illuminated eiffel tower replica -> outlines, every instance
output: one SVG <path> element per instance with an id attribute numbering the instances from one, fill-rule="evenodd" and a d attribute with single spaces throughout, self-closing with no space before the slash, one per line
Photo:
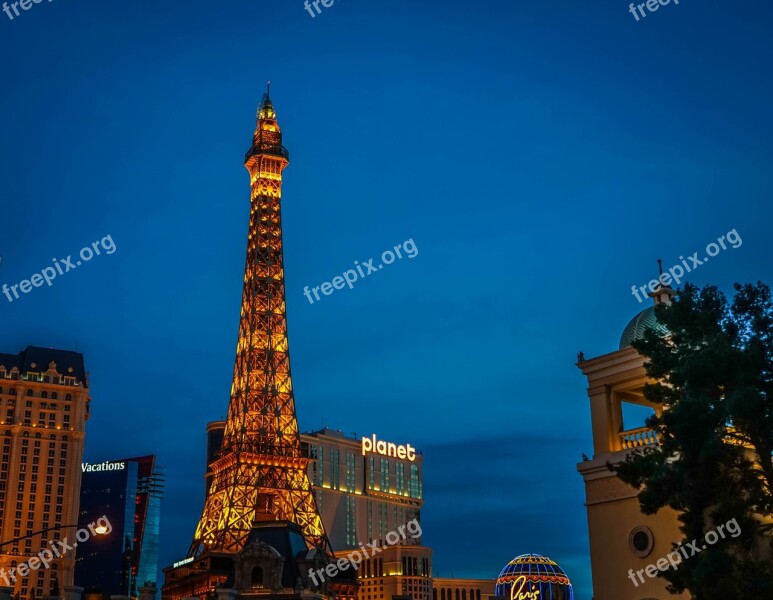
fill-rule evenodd
<path id="1" fill-rule="evenodd" d="M 189 555 L 194 555 L 206 549 L 235 553 L 241 550 L 254 522 L 261 520 L 287 520 L 300 526 L 309 547 L 327 544 L 323 525 L 315 503 L 307 471 L 308 459 L 302 456 L 292 388 L 287 330 L 281 216 L 282 172 L 290 161 L 268 92 L 260 105 L 253 143 L 245 158 L 251 181 L 251 209 L 240 323 L 230 403 L 220 458 L 211 467 L 214 477 Z"/>
<path id="2" fill-rule="evenodd" d="M 302 454 L 292 388 L 287 331 L 281 215 L 282 174 L 289 161 L 268 89 L 259 107 L 252 145 L 244 159 L 251 181 L 251 210 L 238 342 L 227 422 L 219 457 L 209 465 L 213 478 L 188 556 L 165 570 L 164 599 L 175 600 L 185 597 L 213 598 L 214 590 L 225 586 L 277 591 L 277 582 L 268 583 L 271 563 L 259 563 L 261 582 L 254 582 L 255 573 L 239 573 L 243 553 L 272 555 L 263 548 L 265 539 L 286 541 L 270 545 L 283 557 L 285 588 L 307 583 L 303 569 L 322 566 L 332 561 L 332 553 L 315 500 L 307 470 L 310 459 Z M 347 581 L 313 591 L 343 599 L 356 599 L 356 586 Z M 309 550 L 301 569 L 296 563 L 298 545 Z"/>

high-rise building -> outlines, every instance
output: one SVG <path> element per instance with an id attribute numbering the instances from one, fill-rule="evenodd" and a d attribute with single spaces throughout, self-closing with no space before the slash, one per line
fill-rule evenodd
<path id="1" fill-rule="evenodd" d="M 422 456 L 410 443 L 398 444 L 381 440 L 374 434 L 364 438 L 346 437 L 341 431 L 326 429 L 301 435 L 303 451 L 310 460 L 309 471 L 319 510 L 336 556 L 343 557 L 362 544 L 376 542 L 382 550 L 379 554 L 364 561 L 357 570 L 359 600 L 390 600 L 395 596 L 409 596 L 414 600 L 431 600 L 432 590 L 431 549 L 421 544 L 421 536 L 405 535 L 394 545 L 387 544 L 387 534 L 398 531 L 413 519 L 420 524 L 420 513 L 423 502 Z"/>
<path id="2" fill-rule="evenodd" d="M 171 600 L 209 594 L 230 580 L 232 586 L 280 592 L 287 584 L 309 590 L 308 564 L 325 564 L 333 559 L 307 474 L 309 459 L 303 454 L 298 429 L 290 368 L 286 313 L 281 212 L 282 173 L 290 161 L 268 92 L 259 106 L 255 132 L 244 162 L 251 182 L 251 203 L 241 313 L 230 402 L 220 452 L 209 466 L 211 483 L 188 556 L 165 570 L 164 597 Z M 332 588 L 342 600 L 355 597 L 357 583 L 346 575 L 315 588 L 325 596 Z"/>
<path id="3" fill-rule="evenodd" d="M 309 473 L 320 513 L 333 548 L 336 552 L 358 547 L 360 543 L 386 539 L 386 534 L 415 519 L 420 523 L 420 513 L 423 502 L 423 457 L 410 443 L 398 444 L 381 440 L 375 435 L 360 439 L 347 437 L 339 430 L 325 429 L 300 435 L 304 454 L 310 459 Z M 422 540 L 418 537 L 410 540 L 410 544 L 419 545 Z"/>
<path id="4" fill-rule="evenodd" d="M 165 475 L 156 468 L 154 455 L 92 463 L 83 463 L 79 526 L 84 528 L 99 517 L 106 517 L 112 528 L 109 534 L 96 537 L 78 547 L 74 582 L 88 592 L 137 597 L 139 588 L 149 582 L 156 583 L 158 564 L 158 547 L 160 528 L 160 511 Z"/>
<path id="5" fill-rule="evenodd" d="M 0 585 L 10 585 L 21 598 L 40 597 L 73 582 L 74 552 L 67 552 L 55 558 L 49 569 L 23 570 L 24 576 L 15 570 L 53 542 L 72 535 L 77 528 L 85 426 L 90 410 L 89 384 L 82 353 L 29 346 L 18 354 L 0 354 L 0 568 L 7 577 Z"/>
<path id="6" fill-rule="evenodd" d="M 646 330 L 652 328 L 662 329 L 654 315 L 654 306 L 649 306 L 634 317 L 624 331 L 617 350 L 591 359 L 582 359 L 578 364 L 588 381 L 594 450 L 593 457 L 576 465 L 585 482 L 594 597 L 603 600 L 638 600 L 642 598 L 668 598 L 665 579 L 645 577 L 643 582 L 629 580 L 629 570 L 638 571 L 672 552 L 672 544 L 681 541 L 677 511 L 665 507 L 653 515 L 644 515 L 640 509 L 637 490 L 623 482 L 607 465 L 621 463 L 630 452 L 647 446 L 656 447 L 659 443 L 657 433 L 645 426 L 645 415 L 661 411 L 661 407 L 650 402 L 644 397 L 644 385 L 651 381 L 645 370 L 646 359 L 630 345 L 633 341 L 641 338 Z M 670 302 L 674 292 L 670 287 L 662 286 L 652 295 L 655 303 Z M 674 597 L 688 598 L 685 594 Z"/>
<path id="7" fill-rule="evenodd" d="M 304 451 L 311 460 L 309 471 L 319 510 L 336 556 L 343 559 L 360 545 L 375 542 L 381 551 L 361 563 L 357 571 L 359 600 L 391 600 L 395 598 L 409 598 L 416 600 L 460 600 L 477 600 L 494 594 L 495 580 L 440 578 L 433 577 L 431 548 L 423 544 L 422 535 L 412 535 L 405 525 L 415 520 L 420 525 L 423 502 L 423 455 L 409 443 L 400 444 L 382 440 L 375 434 L 359 438 L 346 436 L 340 430 L 326 429 L 300 435 Z M 402 528 L 409 533 L 395 544 L 390 544 L 389 532 L 399 532 Z"/>

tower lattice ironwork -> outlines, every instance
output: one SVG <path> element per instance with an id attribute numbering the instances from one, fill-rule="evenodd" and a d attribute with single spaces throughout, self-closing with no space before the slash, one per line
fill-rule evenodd
<path id="1" fill-rule="evenodd" d="M 321 518 L 317 509 L 307 470 L 309 459 L 302 455 L 292 387 L 287 330 L 281 216 L 281 190 L 283 169 L 289 164 L 289 154 L 282 144 L 282 136 L 268 91 L 260 104 L 252 146 L 244 158 L 251 180 L 251 210 L 239 332 L 230 402 L 221 453 L 211 465 L 213 479 L 189 554 L 193 556 L 205 550 L 234 553 L 241 551 L 255 520 L 285 520 L 298 524 L 309 547 L 321 546 L 330 550 Z"/>

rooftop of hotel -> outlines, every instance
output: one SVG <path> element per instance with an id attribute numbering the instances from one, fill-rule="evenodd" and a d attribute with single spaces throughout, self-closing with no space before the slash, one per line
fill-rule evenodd
<path id="1" fill-rule="evenodd" d="M 78 384 L 87 382 L 87 375 L 82 354 L 77 352 L 31 346 L 27 346 L 27 348 L 17 354 L 0 353 L 0 376 L 12 378 L 12 371 L 16 370 L 19 374 L 19 379 L 29 380 L 28 374 L 33 373 L 38 376 L 45 373 L 53 368 L 60 375 L 65 378 L 73 378 Z M 50 383 L 60 383 L 55 380 Z"/>

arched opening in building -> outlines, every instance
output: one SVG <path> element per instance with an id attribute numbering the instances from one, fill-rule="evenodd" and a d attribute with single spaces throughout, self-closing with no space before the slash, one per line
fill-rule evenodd
<path id="1" fill-rule="evenodd" d="M 264 572 L 262 566 L 257 566 L 252 569 L 251 574 L 251 588 L 264 588 Z"/>

